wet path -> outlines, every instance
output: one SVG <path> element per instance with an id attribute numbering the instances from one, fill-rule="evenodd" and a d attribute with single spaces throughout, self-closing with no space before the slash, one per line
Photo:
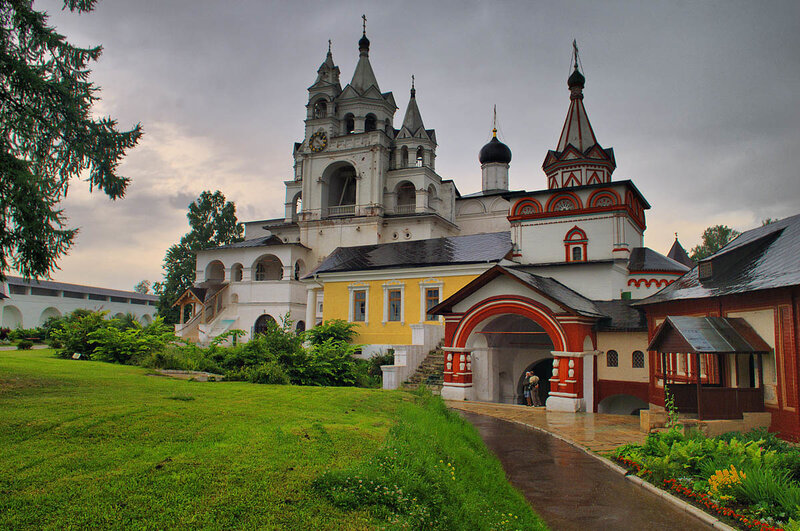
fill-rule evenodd
<path id="1" fill-rule="evenodd" d="M 460 413 L 477 428 L 484 441 L 500 460 L 511 483 L 522 492 L 536 511 L 554 531 L 569 530 L 693 530 L 711 529 L 707 525 L 648 491 L 632 483 L 582 451 L 545 433 L 510 422 L 469 412 Z"/>

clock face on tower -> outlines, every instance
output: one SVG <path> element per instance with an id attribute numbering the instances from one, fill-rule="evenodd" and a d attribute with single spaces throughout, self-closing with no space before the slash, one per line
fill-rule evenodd
<path id="1" fill-rule="evenodd" d="M 309 140 L 309 146 L 312 152 L 319 152 L 325 149 L 327 145 L 328 141 L 326 133 L 323 131 L 318 131 L 311 136 Z"/>

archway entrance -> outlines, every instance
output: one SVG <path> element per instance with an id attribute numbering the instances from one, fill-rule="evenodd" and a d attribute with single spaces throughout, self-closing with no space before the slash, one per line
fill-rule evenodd
<path id="1" fill-rule="evenodd" d="M 556 350 L 554 344 L 547 331 L 538 323 L 527 317 L 516 314 L 502 314 L 488 318 L 474 329 L 467 341 L 467 346 L 472 352 L 473 385 L 475 392 L 475 400 L 509 403 L 524 403 L 522 385 L 522 381 L 525 371 L 533 367 L 540 380 L 540 391 L 543 404 L 549 392 L 549 379 L 552 372 L 552 351 Z"/>
<path id="2" fill-rule="evenodd" d="M 253 330 L 254 334 L 260 334 L 265 333 L 270 323 L 274 323 L 276 322 L 274 318 L 268 314 L 263 314 L 259 316 L 254 325 L 254 329 Z"/>

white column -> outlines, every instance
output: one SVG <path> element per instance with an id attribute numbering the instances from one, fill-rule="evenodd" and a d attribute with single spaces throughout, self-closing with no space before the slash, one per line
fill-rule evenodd
<path id="1" fill-rule="evenodd" d="M 317 294 L 317 290 L 313 288 L 308 288 L 307 293 L 306 321 L 306 328 L 307 330 L 314 327 L 316 324 L 316 316 Z"/>

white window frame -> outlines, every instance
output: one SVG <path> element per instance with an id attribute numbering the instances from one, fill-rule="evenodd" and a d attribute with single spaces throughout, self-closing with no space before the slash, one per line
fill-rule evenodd
<path id="1" fill-rule="evenodd" d="M 441 303 L 443 299 L 443 281 L 436 279 L 427 279 L 419 282 L 420 290 L 420 323 L 435 322 L 426 320 L 427 311 L 426 307 L 427 303 L 426 292 L 427 289 L 435 288 L 439 288 L 439 302 Z M 441 321 L 442 316 L 436 316 L 435 321 Z"/>
<path id="2" fill-rule="evenodd" d="M 348 286 L 349 295 L 348 300 L 348 321 L 351 322 L 364 323 L 366 326 L 369 322 L 369 302 L 370 298 L 369 293 L 369 285 L 364 283 L 356 283 Z M 357 291 L 361 291 L 365 292 L 365 317 L 364 321 L 354 321 L 354 293 Z"/>
<path id="3" fill-rule="evenodd" d="M 399 290 L 401 295 L 400 324 L 405 325 L 405 283 L 398 281 L 391 281 L 383 284 L 383 318 L 382 322 L 384 325 L 388 322 L 389 312 L 389 291 Z M 394 323 L 399 321 L 390 321 Z"/>

